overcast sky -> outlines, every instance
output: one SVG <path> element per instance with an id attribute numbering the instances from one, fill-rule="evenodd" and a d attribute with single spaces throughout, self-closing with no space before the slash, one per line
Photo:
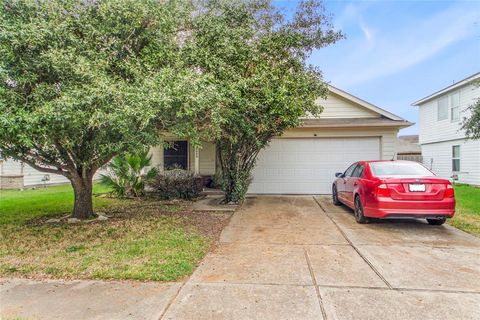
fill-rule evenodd
<path id="1" fill-rule="evenodd" d="M 470 75 L 480 71 L 480 0 L 475 1 L 325 1 L 327 9 L 333 16 L 334 26 L 345 33 L 346 39 L 314 53 L 310 60 L 312 64 L 318 65 L 324 72 L 324 79 L 334 85 L 378 106 L 388 110 L 412 122 L 418 122 L 418 110 L 411 103 Z M 289 9 L 295 6 L 295 1 L 278 1 L 279 6 Z M 418 133 L 418 126 L 401 130 L 401 134 L 411 134 Z"/>

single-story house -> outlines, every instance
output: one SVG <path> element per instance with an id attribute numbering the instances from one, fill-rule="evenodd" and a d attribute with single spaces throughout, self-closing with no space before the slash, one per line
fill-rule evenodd
<path id="1" fill-rule="evenodd" d="M 384 159 L 396 159 L 397 135 L 400 129 L 413 125 L 400 117 L 337 88 L 329 85 L 330 92 L 327 100 L 318 99 L 318 103 L 325 106 L 320 118 L 304 118 L 301 126 L 289 130 L 279 137 L 274 138 L 268 147 L 261 151 L 253 175 L 253 179 L 248 192 L 255 194 L 327 194 L 331 192 L 331 187 L 335 172 L 344 171 L 351 163 L 361 160 Z M 176 165 L 204 176 L 214 175 L 217 170 L 215 143 L 204 142 L 202 147 L 194 147 L 186 140 L 173 140 L 174 148 L 155 147 L 151 149 L 152 165 L 162 168 L 166 168 Z"/>
<path id="2" fill-rule="evenodd" d="M 414 161 L 422 163 L 422 157 L 421 148 L 418 142 L 420 137 L 417 135 L 404 135 L 398 137 L 397 146 L 397 159 L 402 160 Z"/>
<path id="3" fill-rule="evenodd" d="M 480 71 L 449 86 L 427 96 L 411 104 L 419 107 L 419 143 L 421 147 L 424 165 L 443 178 L 453 179 L 461 183 L 480 185 L 480 140 L 467 139 L 465 131 L 461 129 L 464 118 L 472 114 L 468 107 L 480 98 Z"/>

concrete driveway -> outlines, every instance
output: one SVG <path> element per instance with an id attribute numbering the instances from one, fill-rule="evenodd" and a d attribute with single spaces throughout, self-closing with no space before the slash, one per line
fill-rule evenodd
<path id="1" fill-rule="evenodd" d="M 264 196 L 248 199 L 242 208 L 235 213 L 230 223 L 222 233 L 220 244 L 215 251 L 209 254 L 191 277 L 184 282 L 168 284 L 142 283 L 75 282 L 35 283 L 9 280 L 0 285 L 0 314 L 13 314 L 42 319 L 314 319 L 480 319 L 480 239 L 448 226 L 430 226 L 421 221 L 390 221 L 365 225 L 356 224 L 350 209 L 332 206 L 329 197 L 295 196 Z"/>
<path id="2" fill-rule="evenodd" d="M 329 197 L 295 196 L 264 196 L 248 199 L 242 209 L 236 212 L 230 224 L 222 233 L 221 244 L 216 251 L 208 255 L 190 279 L 181 289 L 164 315 L 164 319 L 408 319 L 480 319 L 480 239 L 448 226 L 430 226 L 421 221 L 385 222 L 358 226 L 348 208 L 331 206 Z"/>

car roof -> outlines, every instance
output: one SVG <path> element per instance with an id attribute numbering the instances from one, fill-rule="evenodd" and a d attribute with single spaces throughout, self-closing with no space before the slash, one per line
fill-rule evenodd
<path id="1" fill-rule="evenodd" d="M 417 163 L 419 162 L 404 160 L 366 160 L 362 161 L 358 161 L 358 162 L 371 163 L 405 163 Z"/>

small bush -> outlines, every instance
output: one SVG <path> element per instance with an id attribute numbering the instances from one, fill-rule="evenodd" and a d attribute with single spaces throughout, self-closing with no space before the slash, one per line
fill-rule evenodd
<path id="1" fill-rule="evenodd" d="M 143 173 L 146 168 L 151 165 L 151 160 L 152 156 L 148 154 L 148 150 L 144 150 L 134 154 L 128 153 L 114 157 L 108 165 L 110 172 L 108 175 L 101 175 L 101 183 L 111 188 L 112 189 L 111 194 L 120 197 L 138 197 L 144 195 L 145 188 L 145 184 L 152 180 L 157 173 L 157 168 L 152 168 L 145 173 Z"/>
<path id="2" fill-rule="evenodd" d="M 208 184 L 208 187 L 211 188 L 218 189 L 222 189 L 223 185 L 223 178 L 221 173 L 217 172 L 216 174 L 211 177 L 211 179 Z"/>
<path id="3" fill-rule="evenodd" d="M 202 189 L 202 179 L 190 172 L 185 170 L 176 168 L 177 169 L 166 170 L 157 174 L 151 185 L 159 195 L 161 197 L 165 199 L 186 199 L 188 200 L 193 199 L 199 196 Z"/>

